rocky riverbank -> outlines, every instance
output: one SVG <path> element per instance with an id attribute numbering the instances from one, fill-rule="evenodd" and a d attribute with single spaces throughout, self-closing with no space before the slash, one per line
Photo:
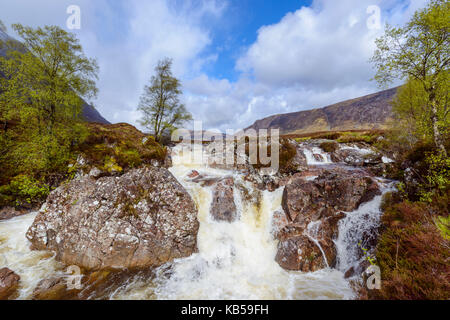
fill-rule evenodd
<path id="1" fill-rule="evenodd" d="M 185 163 L 179 164 L 170 169 L 149 166 L 130 170 L 123 174 L 97 175 L 92 168 L 89 174 L 81 174 L 51 193 L 26 234 L 33 250 L 53 252 L 61 270 L 73 264 L 81 268 L 84 289 L 74 290 L 67 289 L 66 276 L 58 272 L 36 282 L 31 295 L 23 298 L 46 299 L 70 298 L 83 299 L 130 297 L 136 289 L 124 283 L 159 282 L 161 288 L 173 285 L 172 281 L 180 276 L 179 265 L 202 258 L 206 268 L 202 267 L 200 273 L 220 272 L 227 263 L 237 275 L 248 267 L 250 258 L 240 257 L 241 240 L 245 242 L 243 252 L 252 247 L 272 265 L 268 277 L 284 275 L 275 265 L 291 272 L 295 271 L 300 275 L 338 269 L 344 289 L 344 276 L 359 276 L 365 261 L 359 243 L 364 243 L 364 250 L 372 250 L 376 236 L 380 197 L 385 187 L 382 177 L 390 165 L 386 157 L 371 150 L 370 146 L 361 144 L 338 144 L 330 150 L 324 146 L 331 141 L 317 140 L 298 142 L 291 140 L 289 144 L 295 148 L 295 153 L 285 164 L 291 168 L 270 176 L 261 174 L 259 170 L 246 165 L 234 170 L 213 165 L 196 167 Z M 375 206 L 372 211 L 360 213 L 367 216 L 369 229 L 358 233 L 360 239 L 341 240 L 347 230 L 342 229 L 343 220 L 350 218 L 348 214 L 373 201 Z M 340 263 L 340 257 L 347 245 L 355 256 L 351 263 Z M 235 235 L 241 227 L 248 228 L 248 223 L 254 227 L 238 240 Z M 245 268 L 241 270 L 234 264 L 242 258 Z M 145 289 L 153 292 L 146 298 L 158 297 L 157 289 Z M 183 157 L 176 148 L 170 152 L 175 157 Z M 206 252 L 215 254 L 217 258 L 204 257 Z M 171 271 L 162 275 L 160 266 Z M 183 278 L 194 276 L 183 273 Z M 256 236 L 253 241 L 245 237 Z M 227 251 L 231 256 L 223 256 Z"/>

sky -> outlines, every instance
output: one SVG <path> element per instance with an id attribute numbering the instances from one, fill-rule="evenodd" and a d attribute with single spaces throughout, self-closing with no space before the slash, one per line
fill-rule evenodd
<path id="1" fill-rule="evenodd" d="M 127 122 L 142 128 L 138 122 L 141 116 L 137 108 L 144 87 L 149 81 L 159 60 L 165 57 L 173 58 L 173 74 L 182 81 L 183 88 L 182 100 L 195 119 L 203 122 L 203 129 L 234 130 L 247 127 L 257 120 L 274 114 L 313 109 L 379 91 L 376 83 L 371 80 L 375 72 L 369 61 L 375 49 L 374 40 L 383 34 L 385 24 L 404 25 L 416 10 L 425 6 L 428 0 L 150 0 L 0 0 L 0 19 L 7 25 L 9 33 L 14 36 L 10 24 L 17 23 L 32 26 L 57 25 L 77 35 L 87 56 L 97 59 L 100 69 L 98 82 L 99 94 L 92 102 L 99 112 L 111 123 Z M 81 11 L 80 29 L 69 30 L 67 26 L 67 7 L 77 5 Z M 379 9 L 379 16 L 373 6 Z"/>

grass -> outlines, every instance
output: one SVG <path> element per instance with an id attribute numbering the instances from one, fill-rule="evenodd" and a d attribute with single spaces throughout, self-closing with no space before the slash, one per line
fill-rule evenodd
<path id="1" fill-rule="evenodd" d="M 350 143 L 363 142 L 373 144 L 378 141 L 378 138 L 384 136 L 386 132 L 383 130 L 375 129 L 377 130 L 361 130 L 339 131 L 327 131 L 311 133 L 301 134 L 292 134 L 284 135 L 283 138 L 293 139 L 299 142 L 307 141 L 313 139 L 319 139 L 334 140 L 340 143 Z"/>
<path id="2" fill-rule="evenodd" d="M 87 124 L 90 133 L 86 140 L 78 147 L 76 151 L 82 154 L 90 164 L 109 172 L 121 172 L 125 170 L 137 167 L 144 164 L 151 164 L 152 160 L 156 160 L 162 163 L 165 158 L 167 150 L 155 141 L 153 137 L 146 135 L 131 125 L 123 123 L 110 125 L 105 125 L 94 123 Z"/>

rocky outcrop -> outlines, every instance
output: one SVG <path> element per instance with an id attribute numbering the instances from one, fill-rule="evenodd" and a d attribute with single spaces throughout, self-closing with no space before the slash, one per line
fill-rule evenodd
<path id="1" fill-rule="evenodd" d="M 56 252 L 56 259 L 68 265 L 75 265 L 87 269 L 137 269 L 158 266 L 174 259 L 188 256 L 196 251 L 196 238 L 199 225 L 197 218 L 196 206 L 188 193 L 177 181 L 168 170 L 162 168 L 149 167 L 132 170 L 119 177 L 102 177 L 97 180 L 85 175 L 80 180 L 74 180 L 52 192 L 26 234 L 35 250 L 50 250 Z"/>
<path id="2" fill-rule="evenodd" d="M 377 183 L 370 177 L 366 176 L 362 176 L 357 172 L 336 169 L 332 171 L 325 171 L 313 181 L 309 181 L 299 177 L 291 180 L 284 190 L 282 204 L 284 210 L 292 222 L 305 224 L 311 221 L 319 220 L 320 218 L 330 216 L 333 212 L 340 211 L 352 211 L 359 207 L 361 203 L 371 200 L 376 195 L 380 193 Z"/>
<path id="3" fill-rule="evenodd" d="M 40 281 L 33 291 L 32 300 L 89 300 L 93 299 L 98 300 L 108 299 L 116 291 L 132 278 L 136 277 L 142 280 L 151 279 L 153 276 L 152 270 L 144 270 L 136 272 L 126 270 L 117 272 L 104 270 L 100 271 L 95 271 L 82 274 L 79 280 L 72 279 L 66 276 L 54 276 Z"/>
<path id="4" fill-rule="evenodd" d="M 11 298 L 13 298 L 16 293 L 19 286 L 20 276 L 15 273 L 11 270 L 7 268 L 4 268 L 0 269 L 0 300 L 7 300 Z"/>
<path id="5" fill-rule="evenodd" d="M 326 266 L 321 252 L 319 248 L 311 239 L 304 235 L 300 234 L 300 235 L 293 236 L 279 242 L 277 254 L 275 259 L 280 266 L 287 270 L 310 272 L 325 268 Z"/>
<path id="6" fill-rule="evenodd" d="M 284 189 L 282 205 L 287 218 L 283 218 L 279 213 L 275 215 L 272 223 L 275 237 L 279 240 L 276 259 L 280 266 L 288 270 L 299 270 L 305 272 L 312 272 L 327 267 L 335 267 L 337 258 L 337 251 L 334 241 L 338 236 L 338 222 L 346 216 L 342 211 L 350 212 L 356 210 L 360 204 L 372 200 L 380 191 L 377 183 L 369 176 L 360 171 L 349 171 L 335 167 L 332 171 L 325 170 L 315 179 L 310 181 L 301 174 L 293 176 Z"/>
<path id="7" fill-rule="evenodd" d="M 330 154 L 332 162 L 339 162 L 344 163 L 348 165 L 356 167 L 365 166 L 373 166 L 378 165 L 382 163 L 382 155 L 376 153 L 371 151 L 370 147 L 363 145 L 359 145 L 352 147 L 341 147 Z"/>
<path id="8" fill-rule="evenodd" d="M 237 213 L 236 206 L 234 200 L 233 188 L 234 184 L 234 178 L 226 178 L 219 181 L 214 185 L 213 190 L 213 197 L 210 212 L 214 220 L 231 222 L 235 221 L 237 217 Z"/>

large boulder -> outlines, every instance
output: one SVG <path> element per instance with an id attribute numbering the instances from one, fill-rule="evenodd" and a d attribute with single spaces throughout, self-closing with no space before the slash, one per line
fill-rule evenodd
<path id="1" fill-rule="evenodd" d="M 308 272 L 312 272 L 326 267 L 324 259 L 319 247 L 307 236 L 301 234 L 283 240 L 278 243 L 278 251 L 275 259 L 282 268 L 288 270 Z"/>
<path id="2" fill-rule="evenodd" d="M 158 266 L 174 259 L 188 256 L 197 250 L 196 238 L 199 226 L 196 206 L 188 193 L 177 181 L 168 170 L 162 168 L 149 167 L 132 170 L 119 177 L 102 177 L 96 180 L 88 175 L 60 187 L 51 193 L 27 233 L 27 237 L 35 250 L 50 250 L 56 252 L 56 259 L 68 265 L 76 265 L 88 270 L 109 269 L 139 269 Z"/>
<path id="3" fill-rule="evenodd" d="M 327 267 L 335 267 L 337 258 L 337 252 L 335 242 L 338 236 L 339 221 L 345 217 L 344 211 L 348 212 L 356 210 L 360 204 L 371 200 L 381 192 L 375 180 L 362 170 L 350 170 L 335 168 L 321 171 L 318 177 L 313 180 L 305 178 L 302 174 L 294 175 L 285 187 L 282 200 L 282 206 L 285 213 L 286 219 L 279 213 L 275 214 L 272 222 L 273 234 L 279 240 L 276 260 L 282 268 L 289 270 L 297 270 L 305 272 L 311 272 Z"/>
<path id="4" fill-rule="evenodd" d="M 364 175 L 357 171 L 354 172 L 336 169 L 332 171 L 324 171 L 319 177 L 312 181 L 309 181 L 300 176 L 293 179 L 286 186 L 283 193 L 282 206 L 291 221 L 293 222 L 306 224 L 312 221 L 318 220 L 323 217 L 327 217 L 338 211 L 345 211 L 349 212 L 358 208 L 360 204 L 370 200 L 380 193 L 378 185 L 373 178 Z"/>
<path id="5" fill-rule="evenodd" d="M 0 270 L 0 300 L 6 300 L 14 296 L 16 293 L 19 286 L 20 276 L 15 273 L 11 270 L 7 268 L 3 268 L 1 269 Z"/>
<path id="6" fill-rule="evenodd" d="M 306 226 L 293 223 L 287 224 L 279 231 L 275 235 L 279 241 L 277 251 L 276 260 L 282 268 L 289 270 L 294 270 L 306 272 L 312 272 L 327 267 L 335 267 L 337 258 L 337 250 L 334 241 L 338 235 L 338 222 L 346 215 L 341 212 L 321 220 L 313 221 Z"/>
<path id="7" fill-rule="evenodd" d="M 213 196 L 210 213 L 215 220 L 219 221 L 223 221 L 232 222 L 236 220 L 237 216 L 237 211 L 236 206 L 234 200 L 234 191 L 233 193 L 234 179 L 232 178 L 224 178 L 216 183 L 213 188 Z"/>

